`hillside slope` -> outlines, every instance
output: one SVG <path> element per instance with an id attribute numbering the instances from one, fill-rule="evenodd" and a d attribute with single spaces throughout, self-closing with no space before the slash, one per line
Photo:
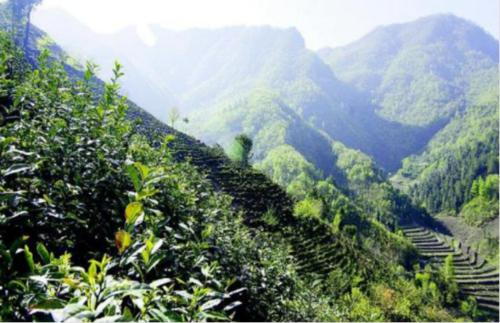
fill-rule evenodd
<path id="1" fill-rule="evenodd" d="M 380 27 L 352 44 L 334 49 L 326 48 L 319 51 L 320 55 L 340 79 L 351 84 L 364 93 L 379 107 L 377 111 L 384 118 L 412 125 L 428 126 L 439 120 L 452 118 L 456 112 L 463 111 L 475 102 L 478 92 L 497 86 L 498 62 L 498 41 L 475 24 L 452 15 L 435 15 L 419 19 L 413 22 Z"/>
<path id="2" fill-rule="evenodd" d="M 339 223 L 335 231 L 321 219 L 291 217 L 291 202 L 280 188 L 252 169 L 235 166 L 220 152 L 157 122 L 139 109 L 130 111 L 129 117 L 141 116 L 142 124 L 135 127 L 125 119 L 126 101 L 118 96 L 119 65 L 115 66 L 115 78 L 101 89 L 102 83 L 91 77 L 91 71 L 80 72 L 43 54 L 32 72 L 27 68 L 14 75 L 2 74 L 2 81 L 7 87 L 1 102 L 10 114 L 20 113 L 0 130 L 2 177 L 0 183 L 2 216 L 0 223 L 2 260 L 1 275 L 3 289 L 0 298 L 2 320 L 69 319 L 164 320 L 172 318 L 179 320 L 227 319 L 230 313 L 243 320 L 347 320 L 366 319 L 375 309 L 379 319 L 420 317 L 428 319 L 451 319 L 438 299 L 420 303 L 404 316 L 391 309 L 378 309 L 377 294 L 370 291 L 373 284 L 381 282 L 400 296 L 411 290 L 420 293 L 427 293 L 410 279 L 412 273 L 397 265 L 414 252 L 407 242 L 375 222 L 359 217 L 351 224 Z M 2 72 L 19 54 L 11 51 L 9 43 L 2 34 Z M 241 210 L 248 227 L 241 224 L 235 211 L 229 208 L 227 196 L 215 193 L 212 189 L 229 193 L 236 210 Z M 332 295 L 318 292 L 328 287 L 340 301 L 338 305 L 332 304 Z M 359 298 L 365 299 L 363 308 L 353 311 Z M 37 47 L 30 47 L 29 57 L 36 56 Z M 42 33 L 37 30 L 30 46 L 38 43 L 36 37 Z M 209 183 L 197 172 L 206 171 Z M 137 136 L 136 130 L 145 134 L 150 140 Z M 93 82 L 97 82 L 96 92 L 92 92 Z M 17 249 L 23 247 L 21 258 Z"/>
<path id="3" fill-rule="evenodd" d="M 385 169 L 394 170 L 399 167 L 401 159 L 420 150 L 435 131 L 436 127 L 423 129 L 416 126 L 406 126 L 380 118 L 375 112 L 375 107 L 364 94 L 338 79 L 315 53 L 306 49 L 301 34 L 295 28 L 281 29 L 264 26 L 258 27 L 232 27 L 209 30 L 197 29 L 182 31 L 172 31 L 150 25 L 150 29 L 157 41 L 151 47 L 143 43 L 132 27 L 114 34 L 102 35 L 93 33 L 63 12 L 46 11 L 39 14 L 35 21 L 41 26 L 60 44 L 80 57 L 91 58 L 104 68 L 113 65 L 110 57 L 117 58 L 127 66 L 129 75 L 124 78 L 124 88 L 131 98 L 163 121 L 167 120 L 169 108 L 174 104 L 192 121 L 184 127 L 197 137 L 210 143 L 217 142 L 227 147 L 228 139 L 233 137 L 236 131 L 249 132 L 255 139 L 259 158 L 270 150 L 260 139 L 267 135 L 261 132 L 257 117 L 268 102 L 255 99 L 256 93 L 270 93 L 278 104 L 288 108 L 280 113 L 273 113 L 268 122 L 295 138 L 301 135 L 289 125 L 288 118 L 299 120 L 301 130 L 310 125 L 313 131 L 320 131 L 327 140 L 340 141 L 350 148 L 360 149 L 370 155 Z M 321 157 L 317 149 L 303 156 L 330 176 L 330 168 L 324 168 L 324 164 L 331 164 L 332 155 L 322 163 L 316 163 Z M 80 48 L 76 39 L 87 39 L 91 35 L 97 45 Z M 281 140 L 280 144 L 289 144 L 302 153 L 301 149 L 291 140 Z M 55 27 L 57 21 L 64 21 L 67 28 L 63 29 Z M 206 124 L 220 124 L 223 130 L 217 131 Z M 232 120 L 226 120 L 227 110 L 232 110 Z M 315 142 L 308 140 L 302 144 L 314 146 Z M 317 133 L 309 138 L 319 138 Z"/>
<path id="4" fill-rule="evenodd" d="M 498 41 L 479 27 L 468 21 L 451 15 L 436 15 L 419 19 L 413 22 L 380 27 L 354 43 L 340 48 L 319 50 L 319 54 L 331 67 L 338 77 L 368 96 L 378 106 L 377 113 L 383 118 L 407 124 L 431 128 L 438 124 L 438 131 L 422 150 L 404 159 L 402 167 L 392 179 L 393 184 L 411 196 L 414 202 L 434 214 L 440 213 L 459 216 L 458 221 L 466 226 L 483 226 L 498 217 L 498 193 L 492 192 L 478 196 L 477 188 L 481 182 L 494 180 L 498 174 L 498 118 Z M 487 240 L 475 240 L 475 244 L 485 256 L 495 258 L 499 248 L 485 247 Z M 489 238 L 498 239 L 498 235 Z"/>

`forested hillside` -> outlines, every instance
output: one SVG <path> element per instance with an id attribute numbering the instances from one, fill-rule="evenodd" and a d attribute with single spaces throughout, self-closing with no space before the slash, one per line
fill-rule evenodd
<path id="1" fill-rule="evenodd" d="M 386 119 L 431 128 L 438 124 L 440 129 L 426 145 L 422 151 L 404 159 L 402 167 L 392 179 L 393 184 L 411 196 L 414 202 L 433 214 L 452 215 L 458 216 L 464 230 L 460 231 L 468 241 L 466 228 L 472 226 L 485 226 L 498 216 L 498 193 L 494 191 L 478 195 L 478 183 L 489 182 L 485 186 L 494 187 L 498 172 L 498 41 L 477 26 L 467 21 L 451 15 L 436 15 L 408 23 L 380 27 L 352 44 L 341 48 L 320 50 L 319 54 L 325 60 L 340 79 L 350 84 L 369 97 L 378 106 L 377 113 Z M 476 248 L 496 259 L 499 247 L 485 241 L 492 238 L 498 240 L 498 229 L 493 236 L 475 240 Z"/>
<path id="2" fill-rule="evenodd" d="M 374 158 L 385 169 L 394 170 L 399 167 L 401 159 L 421 149 L 436 129 L 407 126 L 384 120 L 375 114 L 375 107 L 363 93 L 337 79 L 334 72 L 313 52 L 306 48 L 301 34 L 294 28 L 282 29 L 265 26 L 259 27 L 232 27 L 209 30 L 197 29 L 182 31 L 170 31 L 157 26 L 149 26 L 157 42 L 152 46 L 144 45 L 132 28 L 114 34 L 104 35 L 96 34 L 80 25 L 74 18 L 62 12 L 47 11 L 38 18 L 39 23 L 61 44 L 85 58 L 91 58 L 104 67 L 112 65 L 112 56 L 121 59 L 130 73 L 124 80 L 124 88 L 131 98 L 163 121 L 168 121 L 168 111 L 174 104 L 191 122 L 179 127 L 210 143 L 217 142 L 227 148 L 235 134 L 246 131 L 254 139 L 256 151 L 267 153 L 271 147 L 267 147 L 265 128 L 258 123 L 260 112 L 268 106 L 278 106 L 286 112 L 276 113 L 272 107 L 266 122 L 279 133 L 276 144 L 290 144 L 308 160 L 328 174 L 331 169 L 331 161 L 335 156 L 327 157 L 324 162 L 317 162 L 333 152 L 319 147 L 304 155 L 299 146 L 316 147 L 317 134 L 305 136 L 301 142 L 297 142 L 302 135 L 288 119 L 311 125 L 312 132 L 321 132 L 327 140 L 340 141 L 349 147 L 362 150 Z M 81 48 L 75 40 L 89 38 L 89 34 L 99 45 Z M 64 21 L 66 28 L 55 28 L 53 21 Z M 212 124 L 217 124 L 222 130 L 216 131 Z M 306 126 L 298 124 L 301 131 Z"/>
<path id="3" fill-rule="evenodd" d="M 450 15 L 435 15 L 407 23 L 380 27 L 359 40 L 341 48 L 326 48 L 315 53 L 304 48 L 304 41 L 297 30 L 266 27 L 237 27 L 207 30 L 170 31 L 151 25 L 156 42 L 153 46 L 145 46 L 131 28 L 112 35 L 92 35 L 100 44 L 76 51 L 75 33 L 84 38 L 92 34 L 66 13 L 49 11 L 38 19 L 62 43 L 85 57 L 94 57 L 104 65 L 111 63 L 110 57 L 121 55 L 130 66 L 131 80 L 142 80 L 140 86 L 124 84 L 126 88 L 140 89 L 139 96 L 148 93 L 144 106 L 165 120 L 169 110 L 165 103 L 177 105 L 182 115 L 188 117 L 189 124 L 177 122 L 178 126 L 209 143 L 219 143 L 227 150 L 236 134 L 247 133 L 253 140 L 253 163 L 300 200 L 311 194 L 318 182 L 327 181 L 344 194 L 356 199 L 363 209 L 388 223 L 404 214 L 441 213 L 462 214 L 466 226 L 484 224 L 499 214 L 493 198 L 486 201 L 473 198 L 472 183 L 498 173 L 497 153 L 498 137 L 496 121 L 498 117 L 498 41 L 469 21 Z M 386 182 L 384 172 L 397 173 L 391 182 L 411 197 L 418 209 Z M 67 29 L 53 28 L 56 20 L 66 21 Z M 122 48 L 124 53 L 114 52 L 113 47 Z M 155 90 L 150 89 L 151 84 L 156 84 Z"/>
<path id="4" fill-rule="evenodd" d="M 322 58 L 331 66 L 338 78 L 351 84 L 364 93 L 376 104 L 378 113 L 386 119 L 413 125 L 428 126 L 440 120 L 451 118 L 458 112 L 463 112 L 469 106 L 474 105 L 478 95 L 484 90 L 497 88 L 498 70 L 498 41 L 479 27 L 470 22 L 452 15 L 436 15 L 419 19 L 413 22 L 380 27 L 357 41 L 344 47 L 332 49 L 326 48 L 318 51 Z"/>
<path id="5" fill-rule="evenodd" d="M 73 58 L 42 30 L 30 24 L 30 14 L 39 1 L 10 0 L 0 5 L 0 321 L 441 321 L 498 320 L 498 249 L 488 240 L 478 242 L 481 255 L 442 233 L 451 233 L 429 213 L 456 213 L 469 226 L 485 226 L 498 216 L 498 71 L 498 57 L 491 51 L 498 43 L 469 23 L 451 16 L 430 17 L 408 24 L 380 28 L 352 46 L 318 53 L 308 50 L 296 28 L 232 27 L 210 30 L 171 31 L 153 27 L 157 43 L 147 47 L 130 29 L 109 35 L 96 35 L 63 14 L 59 16 L 67 28 L 57 30 L 59 37 L 74 46 L 76 40 L 88 42 L 80 57 L 94 57 L 107 68 L 111 58 L 123 58 L 122 63 L 114 62 L 110 71 L 97 74 L 98 65 Z M 398 35 L 398 45 L 378 47 L 388 34 Z M 456 37 L 449 45 L 438 30 Z M 421 84 L 431 84 L 437 92 L 417 88 Z M 378 88 L 377 77 L 389 79 L 387 84 Z M 402 161 L 403 167 L 389 180 L 386 171 L 397 171 Z M 404 95 L 405 107 L 393 105 Z M 359 60 L 348 60 L 354 51 L 360 54 Z M 339 73 L 330 67 L 340 62 Z M 435 76 L 437 84 L 425 81 Z M 391 55 L 376 54 L 389 50 Z"/>

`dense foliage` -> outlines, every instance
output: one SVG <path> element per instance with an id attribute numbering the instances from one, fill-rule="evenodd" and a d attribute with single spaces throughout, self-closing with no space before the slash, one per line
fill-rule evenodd
<path id="1" fill-rule="evenodd" d="M 499 177 L 497 173 L 493 175 L 488 175 L 484 180 L 481 176 L 473 182 L 471 190 L 472 199 L 463 206 L 461 211 L 460 216 L 464 218 L 465 222 L 471 225 L 480 225 L 498 216 L 498 210 L 499 196 L 498 192 L 499 188 Z"/>
<path id="2" fill-rule="evenodd" d="M 421 155 L 412 157 L 404 162 L 404 166 L 400 172 L 403 178 L 402 184 L 408 186 L 406 190 L 410 192 L 416 201 L 423 204 L 432 213 L 443 211 L 458 213 L 464 204 L 474 198 L 473 182 L 490 174 L 498 174 L 498 103 L 494 101 L 486 105 L 472 107 L 462 116 L 458 116 L 431 141 L 426 151 Z"/>
<path id="3" fill-rule="evenodd" d="M 277 234 L 261 229 L 249 229 L 230 206 L 230 198 L 214 192 L 211 185 L 190 164 L 175 162 L 168 147 L 175 138 L 167 136 L 156 145 L 135 132 L 135 125 L 125 118 L 126 100 L 118 96 L 118 81 L 122 74 L 120 64 L 115 65 L 113 77 L 98 97 L 93 81 L 93 65 L 88 65 L 84 79 L 72 83 L 60 63 L 50 61 L 48 51 L 41 56 L 37 69 L 31 71 L 5 36 L 1 35 L 0 67 L 2 104 L 8 117 L 0 129 L 0 259 L 0 319 L 5 320 L 156 320 L 224 320 L 229 318 L 263 320 L 447 320 L 454 319 L 443 307 L 445 296 L 434 285 L 446 286 L 441 275 L 428 273 L 424 280 L 398 264 L 397 259 L 385 253 L 386 245 L 405 244 L 374 220 L 375 240 L 361 239 L 373 226 L 353 209 L 349 215 L 348 198 L 341 202 L 332 200 L 335 189 L 328 181 L 318 183 L 315 191 L 308 193 L 307 198 L 323 205 L 333 205 L 315 218 L 310 217 L 307 204 L 303 207 L 301 228 L 325 228 L 327 236 L 337 231 L 338 249 L 345 254 L 346 266 L 333 271 L 324 279 L 305 273 L 300 276 L 294 258 L 289 255 L 290 240 L 300 235 L 294 231 Z M 385 245 L 376 248 L 388 261 L 373 260 L 371 242 L 384 237 Z M 269 213 L 266 220 L 276 223 L 276 216 Z"/>
<path id="4" fill-rule="evenodd" d="M 339 71 L 340 81 L 315 53 L 306 50 L 300 34 L 295 29 L 231 28 L 212 31 L 162 32 L 160 45 L 182 49 L 165 54 L 164 47 L 149 51 L 138 50 L 128 78 L 116 62 L 106 85 L 95 77 L 96 66 L 89 64 L 83 69 L 44 33 L 29 23 L 29 12 L 39 1 L 12 1 L 0 6 L 0 24 L 24 50 L 29 65 L 5 34 L 0 37 L 0 320 L 183 320 L 398 320 L 454 320 L 460 315 L 476 319 L 477 307 L 474 300 L 459 302 L 453 257 L 446 258 L 442 270 L 416 263 L 416 251 L 398 228 L 402 222 L 432 221 L 424 211 L 457 213 L 468 225 L 481 226 L 498 216 L 498 122 L 497 54 L 491 52 L 494 42 L 469 24 L 451 17 L 433 17 L 407 25 L 382 28 L 360 42 L 322 57 Z M 119 95 L 121 85 L 147 107 L 158 106 L 157 101 L 181 105 L 169 110 L 170 129 Z M 106 56 L 117 53 L 107 46 L 117 42 L 127 58 L 130 40 L 111 39 L 108 45 L 94 38 L 83 51 Z M 377 164 L 394 171 L 404 156 L 419 152 L 408 158 L 392 181 L 408 193 L 416 204 L 393 187 Z M 212 149 L 173 129 L 191 129 L 200 138 L 224 144 L 232 163 L 219 145 Z M 457 47 L 435 33 L 439 27 L 459 28 Z M 498 259 L 498 239 L 488 237 L 481 241 L 489 252 L 488 259 Z M 4 9 L 13 4 L 22 4 L 22 19 L 12 20 Z M 378 45 L 387 39 L 387 30 L 398 35 L 396 43 L 388 41 L 390 53 L 381 53 Z M 257 170 L 262 171 L 287 191 L 288 196 Z M 483 40 L 475 44 L 468 42 L 476 36 Z M 166 120 L 166 111 L 154 111 Z M 419 28 L 418 37 L 407 37 Z M 219 60 L 221 50 L 229 55 Z M 184 63 L 167 65 L 182 58 Z"/>
<path id="5" fill-rule="evenodd" d="M 427 126 L 441 119 L 452 117 L 458 111 L 462 111 L 475 100 L 476 93 L 497 86 L 499 81 L 493 81 L 498 75 L 498 41 L 479 27 L 461 18 L 448 14 L 440 14 L 426 17 L 407 23 L 379 27 L 362 38 L 344 47 L 320 50 L 320 56 L 328 63 L 339 78 L 351 84 L 371 98 L 379 108 L 378 112 L 386 118 L 407 124 Z"/>
<path id="6" fill-rule="evenodd" d="M 456 222 L 460 230 L 456 234 L 461 235 L 488 259 L 497 260 L 498 229 L 492 236 L 481 238 L 472 238 L 475 226 L 486 226 L 498 219 L 498 200 L 494 197 L 479 197 L 476 191 L 479 181 L 498 174 L 498 41 L 479 27 L 461 18 L 446 14 L 426 17 L 407 23 L 379 27 L 359 40 L 339 48 L 319 50 L 319 54 L 341 80 L 347 82 L 369 98 L 376 105 L 377 113 L 385 119 L 426 129 L 432 132 L 432 139 L 425 143 L 425 147 L 404 159 L 402 167 L 391 179 L 392 184 L 409 195 L 414 204 L 433 214 L 459 216 Z M 405 141 L 405 136 L 397 139 Z"/>
<path id="7" fill-rule="evenodd" d="M 93 72 L 89 69 L 85 80 L 72 85 L 61 66 L 47 64 L 47 54 L 41 58 L 38 70 L 20 76 L 4 73 L 20 56 L 3 50 L 2 65 L 4 98 L 11 100 L 10 111 L 21 111 L 20 120 L 1 128 L 2 202 L 1 229 L 2 261 L 2 318 L 15 320 L 40 317 L 49 314 L 55 319 L 113 317 L 108 319 L 139 319 L 162 320 L 169 316 L 174 319 L 193 319 L 224 318 L 223 313 L 214 311 L 214 307 L 223 302 L 226 281 L 218 281 L 216 275 L 219 267 L 205 256 L 208 224 L 204 210 L 214 204 L 223 209 L 224 200 L 207 194 L 202 199 L 191 191 L 179 189 L 179 179 L 200 182 L 200 177 L 184 166 L 168 166 L 168 153 L 165 149 L 154 151 L 139 137 L 132 138 L 131 125 L 124 120 L 126 105 L 117 95 L 118 87 L 117 80 L 121 73 L 117 64 L 114 80 L 107 85 L 102 98 L 94 104 L 89 82 Z M 22 256 L 17 249 L 23 247 L 27 265 L 21 265 Z M 88 269 L 83 269 L 92 258 Z M 178 271 L 184 267 L 190 270 Z"/>

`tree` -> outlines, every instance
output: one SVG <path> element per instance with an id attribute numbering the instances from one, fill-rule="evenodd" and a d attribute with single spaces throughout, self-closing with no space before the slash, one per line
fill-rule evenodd
<path id="1" fill-rule="evenodd" d="M 457 284 L 454 279 L 455 269 L 454 271 L 453 256 L 454 255 L 450 254 L 446 258 L 444 264 L 442 268 L 442 273 L 446 287 L 445 300 L 447 304 L 452 304 L 456 301 L 458 292 L 458 288 Z"/>
<path id="2" fill-rule="evenodd" d="M 336 233 L 340 231 L 342 222 L 344 217 L 344 210 L 342 209 L 340 209 L 335 215 L 332 225 L 333 231 Z"/>
<path id="3" fill-rule="evenodd" d="M 479 183 L 476 179 L 472 184 L 471 193 L 473 197 L 477 197 L 479 194 Z"/>
<path id="4" fill-rule="evenodd" d="M 231 159 L 239 163 L 243 166 L 248 166 L 251 155 L 250 153 L 253 147 L 253 143 L 251 138 L 245 134 L 241 134 L 236 136 L 229 152 L 229 155 Z"/>
<path id="5" fill-rule="evenodd" d="M 11 30 L 13 38 L 17 45 L 20 45 L 20 38 L 23 37 L 23 40 L 22 44 L 25 51 L 27 50 L 29 38 L 31 22 L 31 15 L 33 8 L 40 4 L 43 0 L 9 0 L 8 6 L 11 11 Z M 22 29 L 24 24 L 24 35 L 19 35 Z"/>
<path id="6" fill-rule="evenodd" d="M 323 208 L 323 204 L 321 200 L 310 197 L 306 197 L 305 199 L 295 204 L 294 209 L 294 215 L 300 218 L 307 218 L 309 217 L 314 218 L 321 219 L 324 210 Z"/>
<path id="7" fill-rule="evenodd" d="M 177 107 L 172 107 L 169 112 L 169 116 L 168 116 L 171 127 L 174 128 L 175 124 L 179 119 L 180 117 L 180 113 Z"/>

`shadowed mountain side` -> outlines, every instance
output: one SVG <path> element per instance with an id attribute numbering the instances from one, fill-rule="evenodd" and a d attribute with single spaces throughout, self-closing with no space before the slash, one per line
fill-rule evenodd
<path id="1" fill-rule="evenodd" d="M 317 141 L 338 140 L 353 148 L 360 149 L 375 158 L 379 165 L 391 172 L 399 168 L 401 159 L 409 155 L 419 152 L 438 127 L 438 122 L 424 129 L 408 127 L 388 122 L 376 114 L 376 106 L 370 102 L 370 96 L 339 80 L 315 52 L 308 50 L 300 33 L 294 28 L 281 29 L 268 26 L 244 27 L 230 27 L 214 29 L 193 29 L 182 31 L 172 31 L 156 26 L 149 26 L 151 33 L 156 40 L 154 44 L 145 45 L 132 27 L 113 34 L 96 34 L 63 11 L 46 10 L 37 14 L 35 21 L 45 28 L 56 41 L 71 52 L 80 52 L 80 57 L 93 58 L 105 70 L 110 68 L 113 57 L 124 62 L 126 75 L 122 86 L 129 97 L 161 120 L 166 122 L 169 108 L 174 104 L 192 121 L 185 130 L 208 143 L 217 142 L 225 146 L 238 129 L 255 134 L 256 147 L 255 160 L 261 160 L 269 150 L 265 147 L 270 141 L 263 142 L 259 118 L 248 118 L 245 114 L 274 114 L 271 107 L 268 111 L 254 103 L 241 110 L 238 106 L 260 89 L 273 92 L 281 105 L 286 105 L 288 109 L 280 111 L 284 119 L 289 117 L 294 120 L 294 126 L 300 123 L 311 125 L 312 131 L 321 131 L 326 138 Z M 335 174 L 331 165 L 335 158 L 323 146 L 305 139 L 317 139 L 319 135 L 306 135 L 302 141 L 295 140 L 302 135 L 293 133 L 295 127 L 290 127 L 278 134 L 282 144 L 286 138 L 294 138 L 291 144 L 326 174 Z M 91 34 L 95 45 L 82 48 L 76 39 L 85 39 Z M 279 118 L 266 122 L 268 128 L 283 128 Z M 64 21 L 67 28 L 63 29 L 57 27 L 56 21 Z M 232 124 L 235 119 L 245 120 L 245 124 Z"/>

